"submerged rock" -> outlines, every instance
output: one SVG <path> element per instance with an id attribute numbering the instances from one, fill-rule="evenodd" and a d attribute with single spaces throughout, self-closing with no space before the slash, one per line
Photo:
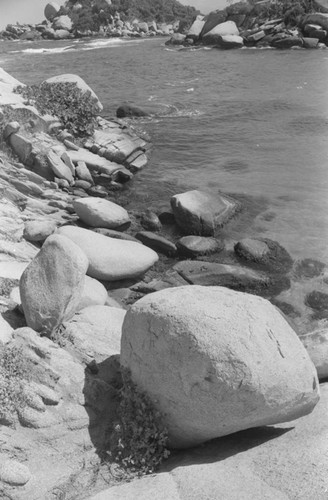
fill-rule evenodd
<path id="1" fill-rule="evenodd" d="M 222 251 L 225 245 L 220 241 L 214 238 L 198 236 L 186 236 L 179 239 L 176 244 L 178 251 L 181 256 L 190 257 L 195 257 L 203 255 L 208 255 L 217 252 Z"/>
<path id="2" fill-rule="evenodd" d="M 130 370 L 134 382 L 149 395 L 160 412 L 168 429 L 170 446 L 174 448 L 191 447 L 211 439 L 249 428 L 294 420 L 311 412 L 319 399 L 319 386 L 315 368 L 300 340 L 278 310 L 264 299 L 218 287 L 188 286 L 164 290 L 144 297 L 132 306 L 124 319 L 121 348 L 121 364 Z"/>
<path id="3" fill-rule="evenodd" d="M 259 264 L 269 270 L 273 270 L 279 272 L 285 272 L 289 271 L 293 264 L 293 260 L 287 251 L 277 242 L 268 238 L 258 239 L 246 238 L 241 240 L 235 244 L 234 249 L 237 256 L 245 262 L 250 262 Z"/>

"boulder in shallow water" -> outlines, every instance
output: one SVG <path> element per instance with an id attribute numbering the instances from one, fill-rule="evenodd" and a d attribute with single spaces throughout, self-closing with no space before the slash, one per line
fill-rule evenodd
<path id="1" fill-rule="evenodd" d="M 205 236 L 213 236 L 216 228 L 225 224 L 236 212 L 239 208 L 239 203 L 226 195 L 209 193 L 196 190 L 195 190 L 176 195 L 171 198 L 171 204 L 176 222 L 181 229 L 186 234 L 193 234 Z"/>
<path id="2" fill-rule="evenodd" d="M 117 108 L 116 112 L 116 116 L 119 118 L 123 118 L 128 117 L 126 118 L 137 117 L 142 117 L 149 116 L 149 114 L 140 108 L 139 107 L 128 104 L 122 104 Z"/>
<path id="3" fill-rule="evenodd" d="M 204 19 L 205 23 L 203 27 L 200 36 L 201 39 L 204 36 L 214 28 L 218 25 L 223 23 L 225 22 L 227 18 L 227 14 L 226 9 L 222 10 L 219 10 L 210 12 Z"/>
<path id="4" fill-rule="evenodd" d="M 84 285 L 84 280 L 88 265 L 88 259 L 81 249 L 69 239 L 57 234 L 48 237 L 40 251 L 24 271 L 20 281 L 20 294 L 27 325 L 38 332 L 51 333 L 55 327 L 73 316 L 80 302 Z"/>
<path id="5" fill-rule="evenodd" d="M 244 45 L 243 38 L 238 35 L 223 35 L 218 37 L 217 46 L 217 47 L 225 49 L 241 48 Z"/>
<path id="6" fill-rule="evenodd" d="M 208 255 L 223 250 L 224 244 L 220 241 L 214 238 L 198 236 L 186 236 L 179 239 L 176 243 L 177 248 L 180 255 L 186 257 L 195 257 L 203 255 Z"/>
<path id="7" fill-rule="evenodd" d="M 220 37 L 228 35 L 239 35 L 239 31 L 237 26 L 236 26 L 235 22 L 231 21 L 227 21 L 225 22 L 217 25 L 208 32 L 202 36 L 202 42 L 205 44 L 210 45 L 215 44 L 218 38 L 216 37 L 220 36 Z"/>
<path id="8" fill-rule="evenodd" d="M 90 197 L 86 198 L 76 199 L 73 202 L 73 206 L 77 214 L 83 222 L 93 227 L 99 227 L 111 229 L 124 226 L 124 227 L 128 227 L 131 223 L 128 212 L 122 207 L 108 200 L 102 199 L 98 197 Z"/>
<path id="9" fill-rule="evenodd" d="M 143 274 L 158 261 L 158 256 L 154 251 L 138 243 L 130 241 L 125 241 L 107 237 L 89 230 L 80 228 L 75 226 L 64 226 L 58 229 L 58 234 L 63 235 L 70 239 L 80 247 L 87 256 L 89 260 L 89 266 L 87 274 L 94 278 L 107 281 L 115 281 L 127 278 L 133 278 Z"/>
<path id="10" fill-rule="evenodd" d="M 121 348 L 121 365 L 131 371 L 132 378 L 139 388 L 147 393 L 163 416 L 169 435 L 169 445 L 174 448 L 184 448 L 194 446 L 211 439 L 250 428 L 290 421 L 310 413 L 319 399 L 319 386 L 315 368 L 300 340 L 278 310 L 264 299 L 218 287 L 189 286 L 168 289 L 149 295 L 136 302 L 127 313 L 123 324 Z"/>
<path id="11" fill-rule="evenodd" d="M 234 249 L 237 256 L 244 261 L 258 264 L 269 270 L 273 270 L 279 272 L 285 272 L 289 271 L 293 264 L 293 260 L 287 251 L 276 241 L 266 238 L 261 239 L 249 238 L 245 238 L 235 244 Z"/>

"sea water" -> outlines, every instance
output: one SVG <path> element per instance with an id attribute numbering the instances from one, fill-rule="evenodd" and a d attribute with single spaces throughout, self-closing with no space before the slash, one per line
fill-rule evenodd
<path id="1" fill-rule="evenodd" d="M 60 73 L 75 73 L 84 78 L 97 94 L 104 105 L 104 117 L 111 117 L 120 103 L 127 101 L 146 109 L 152 116 L 135 123 L 136 128 L 148 132 L 153 144 L 153 151 L 148 165 L 128 187 L 128 195 L 133 203 L 155 208 L 169 206 L 170 195 L 194 188 L 232 194 L 242 201 L 244 209 L 240 217 L 229 226 L 224 234 L 235 240 L 246 236 L 265 237 L 277 240 L 297 259 L 309 257 L 328 263 L 328 114 L 327 81 L 328 50 L 294 50 L 246 49 L 227 51 L 215 49 L 184 49 L 165 46 L 163 38 L 130 40 L 114 39 L 101 39 L 74 41 L 6 42 L 0 43 L 0 66 L 24 83 L 33 84 Z"/>

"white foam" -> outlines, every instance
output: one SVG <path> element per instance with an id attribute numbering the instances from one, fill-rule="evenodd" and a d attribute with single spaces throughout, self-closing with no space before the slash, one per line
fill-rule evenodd
<path id="1" fill-rule="evenodd" d="M 24 50 L 18 51 L 13 51 L 10 53 L 19 53 L 34 54 L 53 53 L 51 54 L 58 53 L 69 52 L 76 49 L 71 45 L 67 46 L 54 48 L 40 48 L 36 49 L 30 48 Z"/>

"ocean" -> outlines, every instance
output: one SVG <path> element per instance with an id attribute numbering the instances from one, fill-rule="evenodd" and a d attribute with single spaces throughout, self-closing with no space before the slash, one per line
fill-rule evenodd
<path id="1" fill-rule="evenodd" d="M 165 46 L 165 38 L 125 40 L 119 39 L 100 39 L 76 41 L 8 42 L 0 43 L 0 66 L 24 83 L 33 84 L 60 73 L 75 73 L 84 78 L 97 94 L 104 106 L 103 116 L 110 118 L 121 103 L 130 102 L 150 112 L 151 117 L 133 122 L 136 129 L 147 132 L 153 144 L 153 149 L 148 166 L 136 176 L 127 189 L 131 207 L 169 208 L 170 195 L 194 188 L 227 193 L 241 200 L 245 209 L 223 232 L 224 237 L 233 241 L 248 236 L 275 239 L 288 250 L 294 259 L 313 258 L 328 263 L 328 123 L 327 80 L 328 52 L 324 50 L 300 50 L 247 49 L 224 51 L 216 49 L 184 49 Z"/>

